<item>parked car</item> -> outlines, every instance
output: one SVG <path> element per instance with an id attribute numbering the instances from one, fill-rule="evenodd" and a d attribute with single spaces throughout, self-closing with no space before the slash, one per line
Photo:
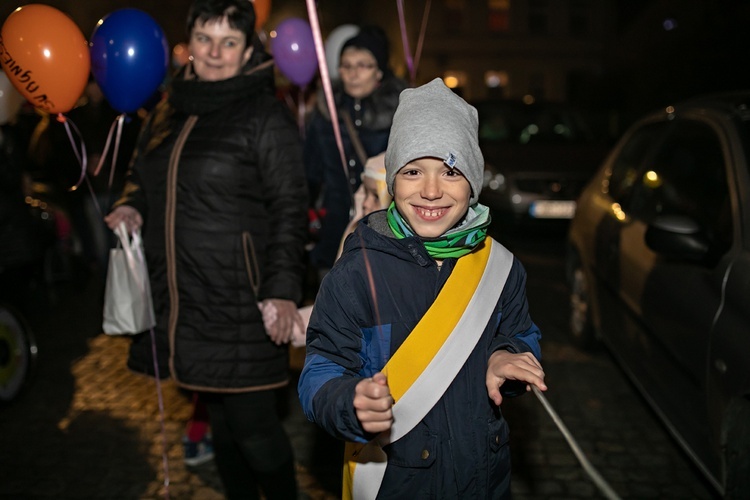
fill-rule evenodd
<path id="1" fill-rule="evenodd" d="M 625 133 L 581 195 L 568 234 L 567 272 L 570 286 L 571 329 L 574 340 L 584 346 L 601 339 L 648 402 L 715 488 L 728 498 L 750 498 L 750 91 L 698 98 L 660 110 L 638 121 Z"/>
<path id="2" fill-rule="evenodd" d="M 484 183 L 480 201 L 491 209 L 495 217 L 511 225 L 535 219 L 559 219 L 567 221 L 574 215 L 578 195 L 607 153 L 606 142 L 598 140 L 587 120 L 574 107 L 561 103 L 537 101 L 526 103 L 521 100 L 489 100 L 474 103 L 479 115 L 479 140 L 485 159 Z"/>

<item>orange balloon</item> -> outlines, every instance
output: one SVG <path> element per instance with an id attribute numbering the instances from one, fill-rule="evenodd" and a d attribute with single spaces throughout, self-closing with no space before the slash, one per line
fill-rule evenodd
<path id="1" fill-rule="evenodd" d="M 67 15 L 52 7 L 40 4 L 30 4 L 18 8 L 9 15 L 0 30 L 0 63 L 13 86 L 36 108 L 54 114 L 67 112 L 72 109 L 84 91 L 90 73 L 90 55 L 87 41 L 78 27 Z"/>
<path id="2" fill-rule="evenodd" d="M 271 9 L 271 0 L 252 0 L 253 2 L 256 15 L 256 20 L 255 27 L 256 31 L 261 29 L 267 20 L 269 16 Z"/>

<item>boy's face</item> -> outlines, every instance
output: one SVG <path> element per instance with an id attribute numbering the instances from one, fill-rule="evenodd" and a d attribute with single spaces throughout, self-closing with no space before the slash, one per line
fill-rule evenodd
<path id="1" fill-rule="evenodd" d="M 471 189 L 469 182 L 457 169 L 451 169 L 439 159 L 427 157 L 414 160 L 399 170 L 394 179 L 394 201 L 399 212 L 406 220 L 418 236 L 425 238 L 433 238 L 441 236 L 459 222 L 468 211 Z"/>

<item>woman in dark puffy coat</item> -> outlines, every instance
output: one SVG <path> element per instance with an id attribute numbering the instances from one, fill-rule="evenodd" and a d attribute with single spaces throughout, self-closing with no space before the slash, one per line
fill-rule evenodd
<path id="1" fill-rule="evenodd" d="M 306 235 L 307 192 L 298 131 L 287 109 L 274 97 L 272 61 L 254 35 L 255 14 L 251 2 L 244 0 L 195 0 L 188 17 L 190 61 L 175 77 L 168 95 L 146 120 L 122 199 L 105 219 L 111 228 L 124 221 L 130 230 L 143 224 L 143 235 L 157 322 L 156 331 L 160 377 L 169 373 L 181 387 L 199 392 L 208 407 L 218 469 L 229 498 L 258 498 L 258 487 L 267 498 L 297 498 L 291 445 L 278 419 L 274 390 L 288 383 L 287 346 L 298 318 L 296 307 L 302 297 L 303 258 Z M 153 373 L 150 335 L 135 337 L 127 364 L 133 370 Z M 266 330 L 260 308 L 275 307 L 277 319 Z"/>
<path id="2" fill-rule="evenodd" d="M 386 150 L 393 115 L 398 104 L 398 96 L 406 86 L 405 82 L 394 75 L 388 65 L 389 50 L 387 38 L 381 29 L 373 26 L 364 26 L 357 35 L 342 44 L 339 68 L 340 82 L 333 87 L 348 172 L 344 171 L 334 134 L 333 125 L 323 97 L 319 97 L 316 109 L 307 128 L 304 157 L 307 178 L 310 190 L 310 201 L 316 203 L 320 200 L 320 208 L 324 209 L 318 240 L 310 254 L 310 263 L 322 276 L 330 269 L 337 255 L 342 237 L 349 222 L 352 205 L 352 194 L 359 188 L 366 159 Z M 350 128 L 354 131 L 364 151 L 359 155 Z M 344 120 L 349 117 L 350 127 Z"/>

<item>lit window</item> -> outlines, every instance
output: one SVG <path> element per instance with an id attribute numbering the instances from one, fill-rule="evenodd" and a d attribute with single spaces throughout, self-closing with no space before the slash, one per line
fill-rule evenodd
<path id="1" fill-rule="evenodd" d="M 488 4 L 488 27 L 491 32 L 508 32 L 510 28 L 510 16 L 511 0 L 487 0 Z"/>

